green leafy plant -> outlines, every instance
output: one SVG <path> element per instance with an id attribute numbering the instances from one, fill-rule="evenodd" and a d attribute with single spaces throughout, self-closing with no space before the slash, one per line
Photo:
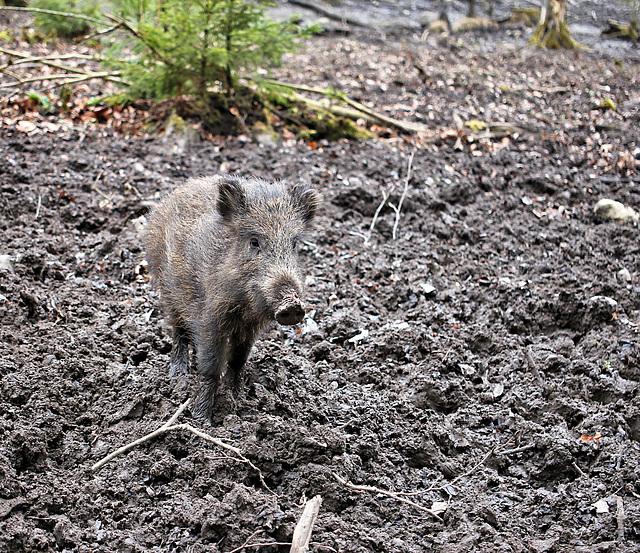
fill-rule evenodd
<path id="1" fill-rule="evenodd" d="M 31 91 L 27 96 L 28 99 L 36 102 L 44 113 L 53 113 L 53 107 L 51 102 L 49 98 L 41 93 L 36 91 Z"/>

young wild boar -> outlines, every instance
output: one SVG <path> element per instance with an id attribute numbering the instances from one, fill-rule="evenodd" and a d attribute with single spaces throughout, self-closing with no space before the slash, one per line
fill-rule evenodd
<path id="1" fill-rule="evenodd" d="M 161 295 L 162 303 L 173 329 L 173 347 L 171 359 L 171 374 L 187 372 L 189 365 L 189 344 L 194 346 L 202 387 L 197 397 L 195 414 L 211 420 L 215 398 L 222 374 L 235 392 L 240 384 L 242 371 L 260 328 L 273 319 L 283 325 L 297 324 L 303 319 L 305 311 L 301 299 L 301 276 L 295 252 L 297 243 L 315 215 L 320 197 L 314 190 L 300 186 L 287 187 L 281 182 L 271 183 L 258 178 L 245 179 L 234 175 L 191 180 L 176 190 L 159 205 L 150 216 L 146 237 L 147 257 L 151 274 Z"/>

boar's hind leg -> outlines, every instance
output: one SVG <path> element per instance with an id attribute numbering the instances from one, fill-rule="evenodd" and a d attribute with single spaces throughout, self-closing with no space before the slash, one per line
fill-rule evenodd
<path id="1" fill-rule="evenodd" d="M 189 368 L 189 338 L 185 330 L 178 326 L 173 326 L 173 345 L 171 354 L 170 375 L 171 376 L 186 374 Z"/>

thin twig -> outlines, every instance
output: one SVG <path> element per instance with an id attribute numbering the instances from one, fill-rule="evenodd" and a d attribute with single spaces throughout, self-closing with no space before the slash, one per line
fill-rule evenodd
<path id="1" fill-rule="evenodd" d="M 263 529 L 258 529 L 250 535 L 244 543 L 240 546 L 228 552 L 229 553 L 238 553 L 238 552 L 243 550 L 251 540 L 261 533 L 263 533 Z"/>
<path id="2" fill-rule="evenodd" d="M 122 27 L 122 23 L 117 23 L 119 24 L 114 25 L 109 28 L 102 31 L 96 31 L 96 32 L 86 36 L 78 43 L 83 44 L 90 40 L 94 38 L 108 34 L 117 30 Z"/>
<path id="3" fill-rule="evenodd" d="M 46 76 L 33 77 L 22 79 L 16 82 L 1 84 L 0 88 L 11 88 L 34 82 L 54 80 L 63 80 L 65 84 L 71 84 L 88 80 L 95 79 L 111 80 L 120 84 L 125 84 L 119 79 L 115 79 L 120 73 L 100 72 L 96 73 L 88 73 L 76 78 L 69 78 L 69 75 L 65 74 L 45 75 Z"/>
<path id="4" fill-rule="evenodd" d="M 397 207 L 393 209 L 396 211 L 396 216 L 393 228 L 392 235 L 392 239 L 395 240 L 397 235 L 397 229 L 399 222 L 402 205 L 407 194 L 409 182 L 411 177 L 412 164 L 416 150 L 415 147 L 410 156 L 405 184 L 403 192 L 400 198 Z"/>
<path id="5" fill-rule="evenodd" d="M 0 48 L 0 52 L 10 56 L 19 58 L 19 59 L 11 61 L 0 67 L 0 72 L 6 68 L 33 62 L 40 63 L 58 68 L 63 68 L 70 71 L 77 69 L 69 66 L 63 66 L 54 62 L 57 60 L 64 60 L 79 59 L 89 61 L 95 61 L 99 62 L 104 60 L 99 57 L 83 54 L 55 54 L 44 56 L 34 56 L 20 52 L 3 48 Z M 83 70 L 77 70 L 81 72 Z"/>
<path id="6" fill-rule="evenodd" d="M 35 217 L 36 221 L 39 217 L 40 211 L 42 203 L 42 196 L 41 193 L 38 197 L 37 207 Z"/>
<path id="7" fill-rule="evenodd" d="M 532 443 L 520 447 L 503 451 L 501 451 L 502 456 L 503 455 L 509 455 L 518 453 L 532 449 L 536 447 L 536 444 Z"/>
<path id="8" fill-rule="evenodd" d="M 504 444 L 496 446 L 485 455 L 479 463 L 463 474 L 457 477 L 449 483 L 438 485 L 434 485 L 428 488 L 414 492 L 397 492 L 397 495 L 412 496 L 421 495 L 428 492 L 439 491 L 445 491 L 449 486 L 453 486 L 460 480 L 470 475 L 486 462 L 487 459 L 492 455 L 500 452 L 518 438 L 518 434 L 517 434 L 507 440 Z M 509 450 L 513 452 L 517 450 Z"/>
<path id="9" fill-rule="evenodd" d="M 190 399 L 188 399 L 169 420 L 169 421 L 156 430 L 122 447 L 108 455 L 91 467 L 94 472 L 116 457 L 127 452 L 137 446 L 153 439 L 161 435 L 174 430 L 187 430 L 206 440 L 220 447 L 231 451 L 239 457 L 245 459 L 238 449 L 220 440 L 201 431 L 186 423 L 185 424 L 171 425 L 190 403 Z M 253 466 L 247 459 L 246 462 Z"/>
<path id="10" fill-rule="evenodd" d="M 13 50 L 0 47 L 0 52 L 13 57 L 19 58 L 18 60 L 0 67 L 0 71 L 10 75 L 18 81 L 17 83 L 11 83 L 2 87 L 16 86 L 29 82 L 35 82 L 39 80 L 65 79 L 70 77 L 63 74 L 55 76 L 39 77 L 34 77 L 32 81 L 25 79 L 21 79 L 16 75 L 8 71 L 9 68 L 19 64 L 36 62 L 44 65 L 70 73 L 78 74 L 83 76 L 82 80 L 87 80 L 95 78 L 99 78 L 108 81 L 126 85 L 127 83 L 119 78 L 120 72 L 90 72 L 74 67 L 58 63 L 49 60 L 72 59 L 83 59 L 90 61 L 102 62 L 106 60 L 100 57 L 77 54 L 61 55 L 54 55 L 37 57 Z M 71 84 L 78 81 L 71 79 L 66 83 L 61 84 Z"/>
<path id="11" fill-rule="evenodd" d="M 474 472 L 481 466 L 485 463 L 490 456 L 500 451 L 509 445 L 515 438 L 514 436 L 501 445 L 499 445 L 490 450 L 483 458 L 483 459 L 467 472 L 457 477 L 444 487 L 453 486 L 460 480 L 470 475 Z"/>
<path id="12" fill-rule="evenodd" d="M 586 475 L 584 471 L 574 462 L 572 462 L 572 465 L 575 470 L 579 473 L 581 477 L 585 477 Z"/>
<path id="13" fill-rule="evenodd" d="M 412 506 L 417 509 L 427 513 L 442 522 L 442 518 L 432 510 L 407 499 L 399 494 L 393 492 L 370 486 L 362 485 L 356 485 L 342 478 L 337 473 L 332 473 L 338 482 L 350 489 L 360 492 L 366 492 L 382 494 Z"/>
<path id="14" fill-rule="evenodd" d="M 272 546 L 290 546 L 292 542 L 263 542 L 261 543 L 256 543 L 243 545 L 241 548 L 237 548 L 227 553 L 237 553 L 243 549 L 263 547 Z"/>
<path id="15" fill-rule="evenodd" d="M 191 400 L 189 397 L 183 404 L 181 404 L 176 412 L 162 427 L 167 427 L 171 426 L 184 411 L 188 406 L 190 404 Z"/>
<path id="16" fill-rule="evenodd" d="M 146 40 L 142 32 L 123 19 L 121 18 L 105 12 L 103 15 L 132 34 L 148 48 L 158 60 L 170 67 L 173 65 L 169 60 L 165 59 L 158 49 Z"/>
<path id="17" fill-rule="evenodd" d="M 371 236 L 376 223 L 377 219 L 387 200 L 390 194 L 383 190 L 383 199 L 378 206 L 374 214 L 372 221 L 370 225 L 368 237 L 365 238 L 365 243 L 367 243 Z"/>

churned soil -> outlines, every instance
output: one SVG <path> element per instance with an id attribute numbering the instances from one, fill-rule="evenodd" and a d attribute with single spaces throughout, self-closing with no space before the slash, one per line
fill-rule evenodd
<path id="1" fill-rule="evenodd" d="M 629 59 L 622 62 L 590 52 L 546 52 L 505 44 L 477 49 L 456 38 L 421 41 L 414 36 L 384 37 L 364 31 L 359 36 L 315 38 L 277 72 L 281 79 L 317 87 L 338 86 L 362 102 L 393 117 L 424 123 L 431 131 L 412 136 L 380 127 L 378 140 L 309 141 L 287 136 L 275 142 L 252 136 L 123 135 L 98 122 L 62 121 L 58 115 L 32 115 L 4 105 L 0 142 L 0 551 L 165 552 L 286 551 L 305 501 L 319 494 L 323 500 L 309 547 L 316 552 L 630 552 L 640 550 L 640 243 L 637 223 L 596 218 L 593 204 L 606 197 L 640 209 L 640 64 Z M 307 318 L 298 328 L 272 327 L 261 335 L 247 365 L 243 396 L 215 427 L 192 419 L 188 407 L 178 418 L 238 449 L 240 455 L 214 445 L 183 427 L 141 444 L 94 471 L 92 466 L 112 451 L 163 426 L 198 386 L 197 375 L 169 378 L 170 335 L 144 263 L 141 234 L 148 209 L 185 179 L 224 171 L 314 185 L 324 197 L 314 229 L 300 248 L 308 306 Z"/>

